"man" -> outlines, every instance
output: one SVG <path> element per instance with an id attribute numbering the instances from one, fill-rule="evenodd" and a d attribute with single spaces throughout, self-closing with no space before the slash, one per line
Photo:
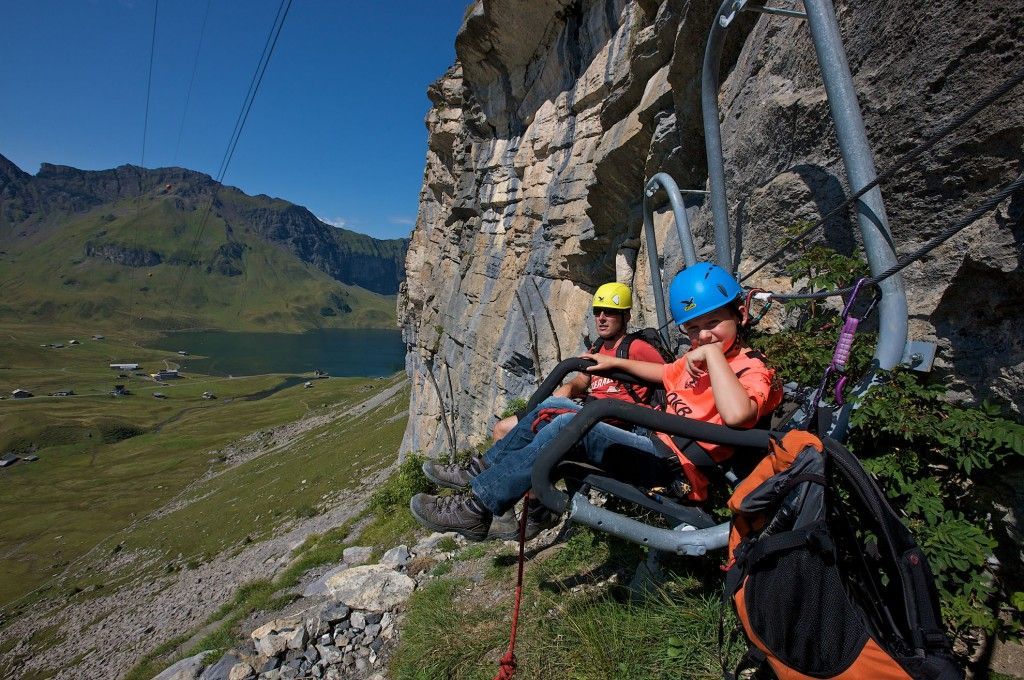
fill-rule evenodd
<path id="1" fill-rule="evenodd" d="M 553 396 L 528 413 L 503 419 L 494 428 L 495 444 L 481 457 L 473 457 L 467 465 L 456 464 L 442 465 L 429 461 L 422 466 L 425 476 L 439 486 L 465 491 L 478 474 L 531 443 L 536 433 L 534 427 L 538 418 L 552 417 L 559 414 L 578 411 L 582 408 L 578 401 L 611 398 L 644 404 L 650 399 L 652 388 L 646 385 L 625 383 L 610 378 L 589 373 L 579 373 L 573 380 L 555 390 Z M 632 302 L 631 288 L 621 283 L 608 283 L 599 287 L 594 296 L 592 308 L 598 340 L 590 351 L 595 354 L 613 357 L 624 354 L 622 358 L 664 365 L 665 360 L 658 350 L 643 339 L 626 336 Z M 531 537 L 558 521 L 531 497 L 526 536 Z M 510 511 L 494 517 L 487 537 L 492 538 L 513 538 L 517 535 L 514 511 Z M 429 517 L 423 517 L 414 510 L 414 514 L 421 523 L 431 526 Z M 625 353 L 619 352 L 623 342 L 629 343 Z"/>
<path id="2" fill-rule="evenodd" d="M 595 293 L 592 306 L 595 325 L 599 340 L 590 350 L 615 357 L 619 345 L 626 337 L 632 303 L 631 289 L 624 284 L 612 282 L 602 285 Z M 585 400 L 605 398 L 618 398 L 639 403 L 647 403 L 649 396 L 648 388 L 640 385 L 625 384 L 608 378 L 580 372 L 573 380 L 553 391 L 552 397 L 577 400 Z M 635 339 L 629 345 L 628 358 L 643 361 L 665 363 L 658 350 L 642 339 Z M 495 443 L 507 436 L 520 420 L 519 415 L 515 414 L 499 421 L 494 428 L 492 434 Z"/>

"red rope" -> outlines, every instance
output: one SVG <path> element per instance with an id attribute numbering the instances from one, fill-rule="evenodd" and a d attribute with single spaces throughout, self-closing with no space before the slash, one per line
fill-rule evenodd
<path id="1" fill-rule="evenodd" d="M 525 538 L 527 519 L 529 508 L 528 494 L 524 499 L 522 512 L 519 521 L 519 549 L 517 582 L 516 586 L 509 645 L 505 654 L 499 662 L 500 669 L 493 680 L 513 680 L 516 669 L 516 659 L 514 651 L 515 647 L 522 592 L 525 557 Z"/>
<path id="2" fill-rule="evenodd" d="M 549 422 L 558 416 L 568 413 L 578 413 L 578 409 L 563 408 L 555 407 L 549 407 L 540 410 L 537 416 L 532 423 L 531 428 L 534 433 L 538 432 L 542 424 Z"/>

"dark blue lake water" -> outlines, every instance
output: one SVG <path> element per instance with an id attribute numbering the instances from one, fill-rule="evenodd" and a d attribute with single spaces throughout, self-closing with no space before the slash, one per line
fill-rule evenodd
<path id="1" fill-rule="evenodd" d="M 276 373 L 305 373 L 318 369 L 334 376 L 380 377 L 392 374 L 404 368 L 405 348 L 399 331 L 376 329 L 360 330 L 331 329 L 310 331 L 299 334 L 271 333 L 195 332 L 172 333 L 149 346 L 174 352 L 182 350 L 189 354 L 176 359 L 184 372 L 195 372 L 219 376 Z"/>

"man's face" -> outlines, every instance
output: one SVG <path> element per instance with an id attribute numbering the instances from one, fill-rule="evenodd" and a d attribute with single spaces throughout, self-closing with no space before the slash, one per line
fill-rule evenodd
<path id="1" fill-rule="evenodd" d="M 624 333 L 627 321 L 626 312 L 619 310 L 615 310 L 595 307 L 593 310 L 594 319 L 597 332 L 600 338 L 608 340 L 615 339 Z"/>

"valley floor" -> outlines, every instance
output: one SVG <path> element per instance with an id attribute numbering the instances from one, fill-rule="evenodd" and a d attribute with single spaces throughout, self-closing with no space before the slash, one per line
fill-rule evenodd
<path id="1" fill-rule="evenodd" d="M 196 628 L 233 597 L 241 584 L 274 576 L 288 564 L 292 551 L 308 537 L 344 523 L 362 510 L 369 494 L 394 464 L 405 425 L 408 391 L 404 375 L 383 379 L 334 378 L 302 384 L 306 377 L 270 376 L 224 379 L 194 376 L 163 387 L 133 376 L 127 380 L 133 395 L 115 400 L 103 392 L 113 380 L 105 360 L 127 349 L 116 340 L 60 350 L 38 347 L 39 329 L 10 328 L 0 346 L 0 383 L 40 382 L 43 395 L 54 381 L 74 383 L 76 396 L 0 401 L 0 447 L 40 457 L 0 471 L 0 677 L 119 678 L 161 643 Z M 166 392 L 167 400 L 152 399 L 153 390 Z M 215 391 L 218 399 L 202 399 L 202 391 Z M 132 347 L 151 364 L 156 358 Z M 53 367 L 55 356 L 66 365 Z"/>

